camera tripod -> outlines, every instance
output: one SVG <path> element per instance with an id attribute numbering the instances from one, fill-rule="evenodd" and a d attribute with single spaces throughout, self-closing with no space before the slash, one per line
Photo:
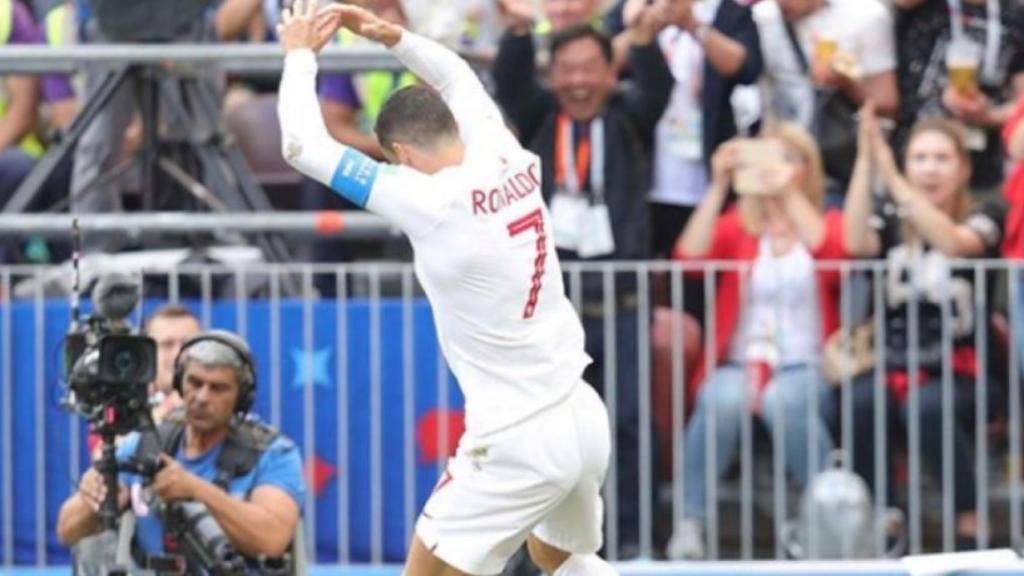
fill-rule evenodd
<path id="1" fill-rule="evenodd" d="M 222 121 L 214 91 L 196 70 L 187 67 L 171 70 L 158 63 L 126 65 L 110 69 L 64 135 L 50 147 L 2 209 L 8 213 L 22 213 L 40 193 L 43 186 L 68 155 L 72 154 L 89 127 L 111 103 L 118 91 L 129 83 L 133 86 L 143 128 L 141 146 L 129 162 L 123 162 L 99 175 L 82 189 L 80 196 L 91 195 L 123 174 L 134 165 L 139 165 L 141 177 L 142 210 L 154 210 L 158 169 L 184 190 L 211 210 L 225 212 L 273 211 L 272 205 Z M 280 235 L 260 234 L 253 238 L 268 260 L 282 262 L 292 261 L 291 249 Z M 196 180 L 162 150 L 167 143 L 184 144 L 198 161 L 205 184 Z M 161 108 L 177 131 L 183 132 L 183 142 L 162 142 L 159 132 Z"/>

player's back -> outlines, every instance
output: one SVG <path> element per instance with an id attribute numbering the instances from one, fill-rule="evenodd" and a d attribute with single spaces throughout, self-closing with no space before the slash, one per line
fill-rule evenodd
<path id="1" fill-rule="evenodd" d="M 405 231 L 414 247 L 416 271 L 432 305 L 441 347 L 466 396 L 467 430 L 480 434 L 517 422 L 566 397 L 579 380 L 587 363 L 582 326 L 565 293 L 542 194 L 540 160 L 522 148 L 503 122 L 500 112 L 466 62 L 443 47 L 417 35 L 403 33 L 401 42 L 391 49 L 428 87 L 408 87 L 391 96 L 378 121 L 377 132 L 392 133 L 381 140 L 442 158 L 448 167 L 438 171 L 412 169 L 412 161 L 400 166 L 383 166 L 367 156 L 332 139 L 315 100 L 316 60 L 311 52 L 293 51 L 287 57 L 278 106 L 282 132 L 282 152 L 289 163 L 327 185 L 349 200 L 385 218 Z M 461 159 L 457 165 L 447 164 L 452 157 Z"/>
<path id="2" fill-rule="evenodd" d="M 480 434 L 513 423 L 565 397 L 590 359 L 585 355 L 582 326 L 564 291 L 562 276 L 551 235 L 549 217 L 541 193 L 541 161 L 533 154 L 518 148 L 500 152 L 477 147 L 467 149 L 465 162 L 434 175 L 430 189 L 420 192 L 446 195 L 447 210 L 434 229 L 413 239 L 417 275 L 430 300 L 444 353 L 466 396 L 469 429 Z"/>

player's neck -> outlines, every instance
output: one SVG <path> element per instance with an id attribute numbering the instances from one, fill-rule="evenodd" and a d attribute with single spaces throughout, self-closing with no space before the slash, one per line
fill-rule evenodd
<path id="1" fill-rule="evenodd" d="M 465 156 L 465 146 L 460 142 L 456 142 L 442 149 L 439 160 L 444 164 L 444 167 L 449 167 L 461 165 L 463 163 Z"/>
<path id="2" fill-rule="evenodd" d="M 434 153 L 422 159 L 421 166 L 416 166 L 420 171 L 431 175 L 447 168 L 462 165 L 465 155 L 465 148 L 461 142 L 455 142 L 439 147 Z"/>

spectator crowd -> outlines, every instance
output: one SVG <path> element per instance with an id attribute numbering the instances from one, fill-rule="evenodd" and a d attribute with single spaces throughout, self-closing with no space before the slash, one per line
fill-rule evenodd
<path id="1" fill-rule="evenodd" d="M 1000 296 L 993 275 L 957 267 L 964 259 L 1024 259 L 1024 30 L 1024 0 L 544 0 L 362 0 L 390 19 L 483 57 L 491 64 L 481 69 L 518 138 L 543 160 L 543 194 L 550 209 L 554 238 L 562 261 L 733 261 L 741 267 L 717 273 L 714 282 L 689 273 L 682 281 L 682 311 L 669 306 L 669 278 L 655 275 L 648 288 L 632 272 L 613 276 L 613 310 L 605 308 L 608 283 L 601 273 L 582 274 L 578 302 L 593 363 L 585 377 L 604 394 L 615 388 L 617 544 L 622 555 L 636 554 L 640 536 L 640 447 L 639 363 L 670 364 L 675 328 L 685 327 L 688 342 L 707 342 L 710 350 L 687 351 L 687 418 L 682 438 L 674 439 L 663 425 L 652 431 L 658 445 L 684 451 L 685 495 L 682 518 L 673 528 L 665 553 L 672 558 L 706 557 L 707 481 L 727 475 L 738 457 L 741 423 L 747 411 L 781 433 L 787 472 L 800 487 L 825 466 L 842 432 L 836 380 L 849 383 L 855 422 L 871 422 L 880 393 L 890 436 L 917 420 L 923 430 L 940 430 L 946 417 L 954 425 L 952 454 L 944 453 L 940 433 L 924 434 L 920 448 L 925 467 L 940 481 L 944 458 L 953 458 L 953 495 L 958 549 L 978 546 L 974 472 L 975 386 L 983 373 L 989 383 L 988 420 L 1004 417 L 1009 378 L 1005 348 L 975 349 L 979 331 L 999 339 L 993 317 L 1009 313 L 1010 333 L 1024 334 L 1024 289 Z M 50 142 L 57 141 L 99 84 L 88 68 L 78 78 L 8 75 L 0 99 L 0 201 L 7 202 Z M 92 190 L 96 177 L 139 147 L 141 127 L 128 89 L 82 137 L 75 154 L 57 169 L 29 210 L 119 211 L 131 178 Z M 829 369 L 828 348 L 852 333 L 840 323 L 841 274 L 818 261 L 880 259 L 886 272 L 883 295 L 884 374 L 875 375 L 873 363 L 838 375 Z M 409 73 L 366 71 L 321 75 L 319 93 L 327 126 L 335 138 L 378 159 L 384 158 L 371 128 L 391 91 L 418 81 Z M 60 3 L 0 0 L 0 41 L 11 44 L 105 41 L 84 0 Z M 220 0 L 182 41 L 263 42 L 273 40 L 280 0 Z M 276 77 L 217 78 L 224 114 L 247 152 L 260 143 L 244 141 L 272 130 Z M 857 427 L 851 467 L 873 488 L 878 475 L 896 476 L 895 450 L 877 470 L 872 426 Z M 278 192 L 275 203 L 308 209 L 347 208 L 339 197 L 310 180 Z M 4 261 L 48 262 L 61 256 L 39 239 L 27 238 L 0 251 Z M 641 358 L 639 308 L 652 298 L 652 359 Z M 313 244 L 309 256 L 318 262 L 348 259 L 344 245 Z M 952 353 L 953 404 L 941 401 L 944 359 Z M 908 390 L 919 389 L 919 409 L 908 410 Z M 359 40 L 339 34 L 338 44 L 353 45 Z M 1024 356 L 1024 337 L 1009 341 Z M 705 441 L 713 420 L 716 442 Z M 896 494 L 874 494 L 892 504 Z"/>

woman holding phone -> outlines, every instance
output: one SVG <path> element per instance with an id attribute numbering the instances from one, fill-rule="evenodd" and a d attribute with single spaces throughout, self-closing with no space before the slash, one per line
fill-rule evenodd
<path id="1" fill-rule="evenodd" d="M 1003 234 L 1004 209 L 1001 202 L 975 203 L 968 188 L 973 168 L 960 124 L 939 117 L 919 121 L 910 131 L 905 158 L 905 173 L 901 173 L 869 104 L 861 113 L 859 154 L 845 205 L 846 247 L 854 257 L 883 257 L 887 263 L 884 297 L 887 430 L 905 426 L 916 416 L 921 428 L 919 451 L 931 476 L 943 486 L 943 375 L 950 375 L 953 431 L 951 450 L 954 487 L 944 487 L 954 499 L 956 548 L 969 549 L 976 547 L 975 468 L 969 460 L 971 432 L 974 428 L 976 383 L 980 370 L 991 370 L 1000 364 L 995 358 L 978 358 L 974 347 L 978 330 L 988 330 L 989 307 L 995 282 L 986 282 L 985 309 L 978 315 L 975 292 L 982 281 L 972 268 L 957 266 L 955 259 L 998 258 Z M 884 440 L 874 438 L 874 375 L 870 372 L 855 379 L 852 384 L 854 424 L 853 468 L 874 490 L 876 477 L 890 478 L 893 449 L 887 449 L 889 471 L 874 470 L 875 444 Z M 994 374 L 987 389 L 989 408 L 1000 405 L 1003 392 Z M 886 197 L 873 199 L 870 189 L 872 165 L 883 182 Z M 891 502 L 892 481 L 885 482 L 884 496 Z M 916 409 L 909 400 L 912 389 L 917 391 Z"/>
<path id="2" fill-rule="evenodd" d="M 771 432 L 784 432 L 786 468 L 803 486 L 812 472 L 824 467 L 832 443 L 822 418 L 812 416 L 827 389 L 820 368 L 822 342 L 838 325 L 838 274 L 815 270 L 816 259 L 844 259 L 842 216 L 838 211 L 823 213 L 825 181 L 820 152 L 810 135 L 797 125 L 783 124 L 770 129 L 757 140 L 732 140 L 719 148 L 712 160 L 712 180 L 707 193 L 676 244 L 675 258 L 685 260 L 733 261 L 738 264 L 717 273 L 715 285 L 713 366 L 699 366 L 695 380 L 700 383 L 695 410 L 685 432 L 685 471 L 684 518 L 677 526 L 665 554 L 674 559 L 696 559 L 704 557 L 702 526 L 706 507 L 718 505 L 707 501 L 706 466 L 713 465 L 719 479 L 734 462 L 740 445 L 741 425 L 748 412 L 764 420 Z M 720 214 L 731 185 L 740 195 L 738 206 Z M 715 435 L 716 454 L 706 453 L 707 434 Z M 714 429 L 709 431 L 709 412 L 714 411 Z"/>

